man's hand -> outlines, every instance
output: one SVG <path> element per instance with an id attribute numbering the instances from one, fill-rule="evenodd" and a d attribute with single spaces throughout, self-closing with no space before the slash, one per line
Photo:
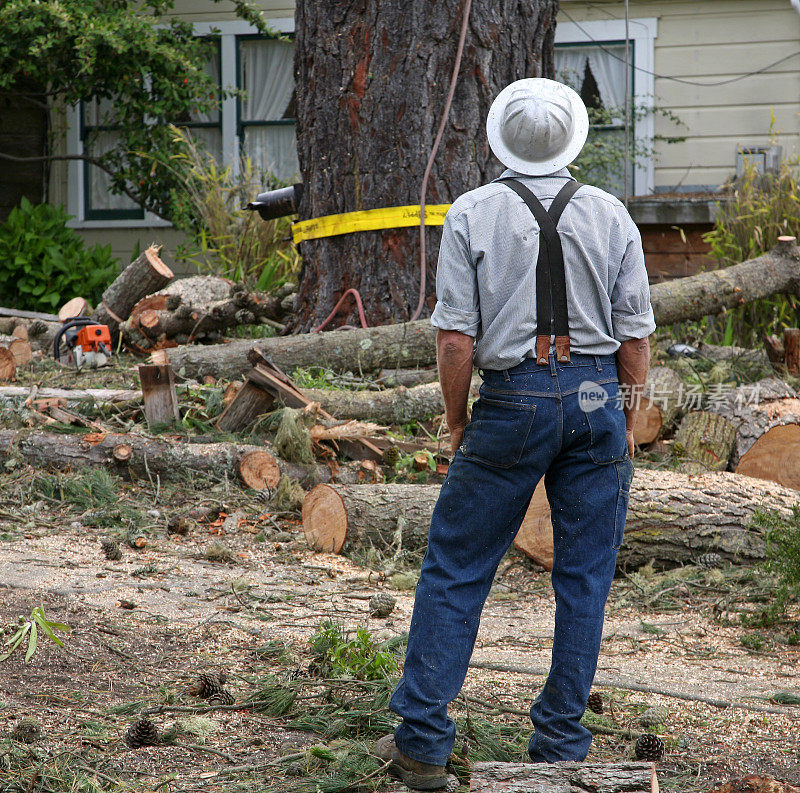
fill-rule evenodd
<path id="1" fill-rule="evenodd" d="M 636 413 L 649 369 L 650 351 L 649 338 L 627 340 L 622 343 L 616 354 L 620 391 L 624 396 L 625 401 L 623 406 L 626 422 L 626 433 L 629 455 L 633 459 L 635 447 L 633 433 L 636 420 Z"/>
<path id="2" fill-rule="evenodd" d="M 463 439 L 465 425 L 460 425 L 462 426 L 450 427 L 450 435 L 451 457 L 454 457 Z"/>
<path id="3" fill-rule="evenodd" d="M 445 407 L 445 416 L 451 435 L 451 449 L 453 456 L 461 443 L 467 421 L 467 405 L 473 366 L 473 338 L 460 332 L 439 330 L 437 336 L 437 356 L 440 381 Z"/>

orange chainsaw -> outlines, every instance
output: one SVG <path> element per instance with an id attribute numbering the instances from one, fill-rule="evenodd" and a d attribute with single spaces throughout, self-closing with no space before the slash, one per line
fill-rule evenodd
<path id="1" fill-rule="evenodd" d="M 60 362 L 65 356 L 68 362 L 73 362 L 79 370 L 84 366 L 90 368 L 98 368 L 107 365 L 112 355 L 110 328 L 106 325 L 98 324 L 87 317 L 77 317 L 66 320 L 56 335 L 54 341 L 53 354 L 55 359 Z M 62 342 L 67 351 L 62 353 Z"/>

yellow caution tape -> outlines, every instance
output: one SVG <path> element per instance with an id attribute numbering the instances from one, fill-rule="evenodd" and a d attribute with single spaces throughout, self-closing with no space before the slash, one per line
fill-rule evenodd
<path id="1" fill-rule="evenodd" d="M 420 224 L 420 205 L 389 207 L 325 216 L 293 224 L 292 229 L 293 239 L 296 244 L 302 241 L 356 232 L 416 226 Z M 451 204 L 442 204 L 438 205 L 425 205 L 425 225 L 436 226 L 443 225 L 445 216 Z"/>

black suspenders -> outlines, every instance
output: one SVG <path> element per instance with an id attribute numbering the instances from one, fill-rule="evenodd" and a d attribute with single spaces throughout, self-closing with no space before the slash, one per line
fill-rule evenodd
<path id="1" fill-rule="evenodd" d="M 570 346 L 565 271 L 563 252 L 557 225 L 565 207 L 582 184 L 574 180 L 569 180 L 556 196 L 547 211 L 532 191 L 519 181 L 511 177 L 500 180 L 519 195 L 529 208 L 540 228 L 539 252 L 536 270 L 536 299 L 537 323 L 536 356 L 538 364 L 548 364 L 551 334 L 555 333 L 556 358 L 560 361 L 570 361 Z"/>

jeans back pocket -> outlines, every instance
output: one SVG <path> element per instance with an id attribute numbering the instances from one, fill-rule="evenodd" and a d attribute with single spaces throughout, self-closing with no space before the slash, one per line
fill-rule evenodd
<path id="1" fill-rule="evenodd" d="M 608 398 L 601 406 L 585 411 L 586 418 L 590 429 L 590 443 L 588 454 L 592 461 L 598 464 L 605 464 L 622 461 L 628 458 L 628 452 L 625 416 L 620 403 L 618 387 L 617 382 L 604 386 L 608 393 Z"/>
<path id="2" fill-rule="evenodd" d="M 536 409 L 536 405 L 496 398 L 482 396 L 473 404 L 472 418 L 465 431 L 464 439 L 460 448 L 465 458 L 491 467 L 502 468 L 510 468 L 519 462 L 531 429 Z"/>

